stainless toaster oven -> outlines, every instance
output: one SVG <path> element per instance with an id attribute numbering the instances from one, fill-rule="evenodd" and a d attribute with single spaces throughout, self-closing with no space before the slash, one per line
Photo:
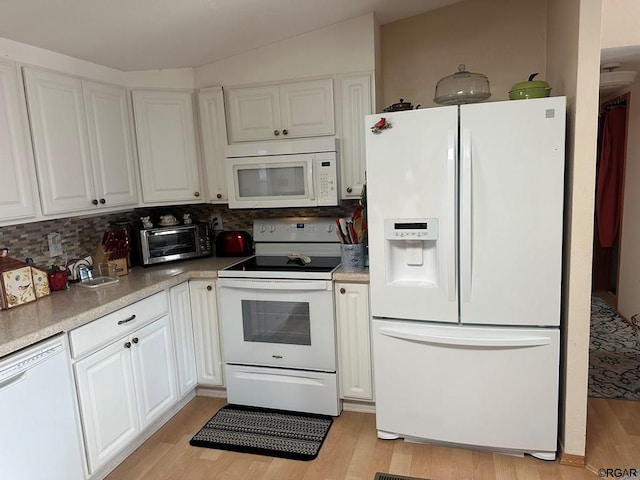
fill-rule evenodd
<path id="1" fill-rule="evenodd" d="M 211 256 L 213 252 L 209 225 L 204 222 L 194 222 L 193 224 L 150 228 L 137 230 L 135 236 L 137 259 L 141 265 L 146 266 L 172 261 L 193 258 Z"/>

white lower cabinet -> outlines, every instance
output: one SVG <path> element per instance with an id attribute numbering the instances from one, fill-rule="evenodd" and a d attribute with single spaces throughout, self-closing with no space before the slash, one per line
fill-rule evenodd
<path id="1" fill-rule="evenodd" d="M 369 289 L 368 284 L 335 282 L 335 294 L 338 352 L 338 372 L 340 388 L 340 397 L 345 399 L 366 400 L 373 400 L 371 360 L 370 324 L 369 305 Z"/>
<path id="2" fill-rule="evenodd" d="M 74 369 L 90 473 L 93 474 L 134 441 L 139 434 L 176 404 L 178 400 L 173 339 L 170 320 L 166 310 L 166 293 L 162 292 L 70 332 L 70 341 L 74 355 L 79 356 L 87 352 L 92 352 L 75 362 Z M 107 346 L 102 346 L 105 338 L 111 339 Z M 119 337 L 112 332 L 123 332 Z M 155 320 L 159 310 L 162 315 Z"/>
<path id="3" fill-rule="evenodd" d="M 189 282 L 185 282 L 171 288 L 169 292 L 172 323 L 175 346 L 178 387 L 179 398 L 182 398 L 196 387 L 197 380 L 194 339 L 191 309 Z"/>
<path id="4" fill-rule="evenodd" d="M 211 280 L 191 280 L 189 284 L 195 347 L 197 378 L 198 385 L 209 386 L 224 386 L 220 331 L 218 316 L 216 282 Z"/>

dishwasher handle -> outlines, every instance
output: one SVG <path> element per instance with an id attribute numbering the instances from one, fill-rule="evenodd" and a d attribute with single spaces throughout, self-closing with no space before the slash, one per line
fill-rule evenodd
<path id="1" fill-rule="evenodd" d="M 23 371 L 21 373 L 1 382 L 0 383 L 0 391 L 4 390 L 12 386 L 21 382 L 26 379 L 27 375 L 27 372 Z"/>

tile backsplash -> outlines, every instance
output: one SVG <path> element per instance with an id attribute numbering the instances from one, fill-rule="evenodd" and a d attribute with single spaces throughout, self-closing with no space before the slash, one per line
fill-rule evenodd
<path id="1" fill-rule="evenodd" d="M 350 216 L 358 204 L 357 200 L 342 201 L 339 207 L 256 209 L 229 209 L 224 205 L 201 204 L 146 208 L 140 208 L 124 212 L 93 216 L 73 217 L 0 227 L 0 247 L 9 247 L 9 256 L 23 261 L 27 258 L 32 258 L 36 265 L 49 268 L 53 263 L 63 265 L 71 260 L 93 254 L 102 237 L 104 231 L 111 228 L 115 222 L 125 221 L 137 222 L 141 216 L 150 216 L 155 225 L 160 215 L 171 214 L 182 220 L 183 213 L 191 213 L 191 219 L 210 222 L 214 215 L 221 215 L 225 230 L 244 230 L 252 233 L 253 220 L 257 218 L 270 218 L 299 216 L 306 217 L 335 217 Z M 47 234 L 53 232 L 61 233 L 64 255 L 56 257 L 48 257 Z"/>

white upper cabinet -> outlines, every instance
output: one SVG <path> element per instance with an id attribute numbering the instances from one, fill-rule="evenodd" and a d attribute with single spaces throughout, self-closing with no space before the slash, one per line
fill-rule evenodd
<path id="1" fill-rule="evenodd" d="M 8 62 L 0 61 L 0 212 L 0 222 L 29 218 L 35 216 L 35 209 L 33 191 L 35 175 L 24 106 L 19 78 L 15 64 Z"/>
<path id="2" fill-rule="evenodd" d="M 335 127 L 333 103 L 333 79 L 322 79 L 252 87 L 227 88 L 227 106 L 229 137 L 230 143 L 248 141 L 271 140 L 285 138 L 294 138 L 331 135 L 335 135 Z"/>
<path id="3" fill-rule="evenodd" d="M 31 68 L 24 68 L 24 74 L 42 209 L 44 214 L 54 214 L 114 207 L 133 206 L 137 204 L 137 196 L 130 139 L 130 128 L 127 116 L 126 94 L 124 89 L 82 81 L 76 78 Z"/>
<path id="4" fill-rule="evenodd" d="M 340 77 L 341 115 L 341 121 L 342 131 L 340 135 L 342 144 L 340 154 L 341 178 L 341 199 L 359 199 L 365 180 L 366 159 L 365 154 L 365 132 L 364 117 L 373 113 L 372 74 L 365 73 L 345 76 Z"/>
<path id="5" fill-rule="evenodd" d="M 192 96 L 191 92 L 181 91 L 156 91 L 134 90 L 132 94 L 142 189 L 142 198 L 144 203 L 164 202 L 200 202 L 204 200 L 200 183 L 193 112 Z"/>
<path id="6" fill-rule="evenodd" d="M 93 202 L 98 202 L 95 192 L 86 121 L 83 103 L 82 84 L 80 79 L 29 68 L 25 68 L 24 72 L 34 149 L 43 214 L 51 214 L 76 211 L 92 208 Z"/>
<path id="7" fill-rule="evenodd" d="M 111 207 L 125 205 L 133 205 L 137 203 L 137 191 L 131 137 L 131 128 L 128 114 L 126 89 L 122 88 L 93 82 L 83 81 L 83 91 L 88 130 L 90 150 L 94 168 L 94 176 L 100 204 Z"/>
<path id="8" fill-rule="evenodd" d="M 200 120 L 202 147 L 207 184 L 208 200 L 212 203 L 228 203 L 228 197 L 226 183 L 225 160 L 225 148 L 227 144 L 227 135 L 224 106 L 224 96 L 221 86 L 199 90 L 198 94 L 199 116 Z"/>

